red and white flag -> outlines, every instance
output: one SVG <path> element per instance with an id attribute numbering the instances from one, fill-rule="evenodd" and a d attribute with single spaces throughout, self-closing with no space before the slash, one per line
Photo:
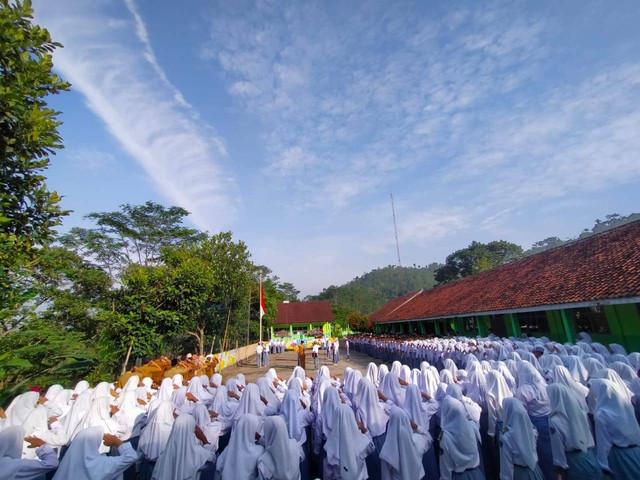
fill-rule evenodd
<path id="1" fill-rule="evenodd" d="M 264 297 L 264 292 L 261 280 L 260 281 L 260 320 L 266 313 L 266 309 Z"/>

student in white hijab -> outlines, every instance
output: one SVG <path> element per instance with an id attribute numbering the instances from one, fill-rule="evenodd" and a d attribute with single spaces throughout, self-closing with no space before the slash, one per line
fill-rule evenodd
<path id="1" fill-rule="evenodd" d="M 352 409 L 347 405 L 341 404 L 338 408 L 334 427 L 331 431 L 324 446 L 326 453 L 324 460 L 323 476 L 324 480 L 364 480 L 369 477 L 365 460 L 374 449 L 373 443 L 365 433 L 366 429 L 357 425 Z"/>
<path id="2" fill-rule="evenodd" d="M 307 442 L 306 427 L 312 423 L 313 419 L 313 414 L 303 408 L 297 392 L 293 390 L 288 390 L 285 395 L 281 405 L 280 413 L 279 414 L 283 419 L 287 428 L 289 436 L 300 443 L 302 445 Z"/>
<path id="3" fill-rule="evenodd" d="M 48 422 L 48 409 L 42 405 L 36 405 L 36 406 L 27 417 L 22 426 L 25 437 L 33 436 L 40 437 L 49 433 Z M 22 458 L 30 459 L 34 459 L 37 457 L 34 449 L 29 448 L 29 444 L 25 441 L 23 444 Z"/>
<path id="4" fill-rule="evenodd" d="M 554 480 L 553 464 L 548 423 L 548 417 L 550 413 L 549 401 L 546 390 L 546 383 L 539 372 L 535 369 L 531 363 L 524 361 L 517 363 L 517 378 L 518 386 L 514 396 L 523 403 L 532 422 L 538 432 L 537 443 L 537 451 L 539 462 L 545 478 L 548 480 Z"/>
<path id="5" fill-rule="evenodd" d="M 152 480 L 199 480 L 201 471 L 207 468 L 207 463 L 215 461 L 215 453 L 211 450 L 204 448 L 196 435 L 197 427 L 193 415 L 186 414 L 178 416 L 174 423 L 165 448 L 158 458 L 152 474 Z"/>
<path id="6" fill-rule="evenodd" d="M 611 473 L 612 478 L 623 480 L 640 479 L 640 428 L 637 423 L 631 403 L 627 401 L 612 381 L 608 380 L 600 380 L 597 385 L 598 390 L 596 394 L 597 402 L 594 417 L 598 460 L 601 468 Z"/>
<path id="7" fill-rule="evenodd" d="M 372 382 L 365 377 L 360 380 L 357 393 L 358 401 L 355 405 L 355 418 L 359 422 L 366 428 L 368 437 L 372 440 L 375 448 L 366 458 L 367 469 L 369 473 L 369 479 L 376 480 L 380 478 L 379 463 L 379 454 L 385 442 L 385 433 L 389 417 L 387 411 L 392 402 L 384 403 L 379 400 L 378 392 Z"/>
<path id="8" fill-rule="evenodd" d="M 200 403 L 196 405 L 193 414 L 196 421 L 196 425 L 201 429 L 208 442 L 205 448 L 212 449 L 215 453 L 218 449 L 219 439 L 221 435 L 222 429 L 221 423 L 212 419 L 210 414 L 205 404 Z"/>
<path id="9" fill-rule="evenodd" d="M 549 423 L 554 466 L 561 471 L 564 479 L 569 480 L 577 480 L 590 479 L 601 480 L 603 477 L 594 452 L 594 442 L 586 412 L 581 406 L 574 392 L 568 387 L 558 383 L 548 385 L 547 390 L 550 402 L 551 412 Z"/>
<path id="10" fill-rule="evenodd" d="M 124 436 L 128 433 L 128 429 L 127 425 L 123 424 L 116 419 L 111 417 L 110 400 L 108 397 L 101 397 L 93 400 L 91 405 L 84 418 L 78 424 L 70 439 L 72 441 L 85 429 L 91 427 L 98 426 L 102 427 L 104 433 L 114 435 L 120 438 Z M 109 447 L 99 444 L 100 453 L 108 453 Z"/>
<path id="11" fill-rule="evenodd" d="M 40 398 L 38 392 L 28 391 L 15 397 L 5 412 L 6 419 L 0 420 L 0 428 L 5 428 L 13 426 L 21 426 L 38 402 Z"/>
<path id="12" fill-rule="evenodd" d="M 28 480 L 40 478 L 45 474 L 55 469 L 58 465 L 58 458 L 56 453 L 51 446 L 45 444 L 42 440 L 37 439 L 33 439 L 28 443 L 35 448 L 35 459 L 25 459 L 21 458 L 23 449 L 23 440 L 25 436 L 24 429 L 20 426 L 11 426 L 5 428 L 0 431 L 0 477 L 4 480 Z"/>
<path id="13" fill-rule="evenodd" d="M 260 398 L 260 392 L 258 386 L 255 384 L 251 383 L 246 386 L 244 390 L 238 406 L 233 416 L 233 423 L 236 424 L 244 415 L 249 414 L 255 415 L 259 417 L 263 416 L 265 412 L 265 405 Z"/>
<path id="14" fill-rule="evenodd" d="M 439 443 L 440 449 L 440 475 L 442 480 L 484 480 L 484 476 L 480 466 L 480 457 L 478 447 L 480 437 L 479 432 L 473 422 L 469 421 L 467 412 L 461 402 L 453 397 L 447 396 L 441 401 L 441 427 L 442 431 Z"/>
<path id="15" fill-rule="evenodd" d="M 586 399 L 589 392 L 589 389 L 574 379 L 565 366 L 555 366 L 551 371 L 551 378 L 553 383 L 563 385 L 569 388 L 575 394 L 577 399 L 579 400 L 580 406 L 586 413 L 587 410 L 587 403 Z"/>
<path id="16" fill-rule="evenodd" d="M 137 449 L 140 456 L 140 480 L 149 480 L 156 462 L 160 455 L 164 450 L 168 441 L 174 421 L 173 406 L 170 401 L 163 401 L 158 404 L 151 415 L 140 436 Z"/>
<path id="17" fill-rule="evenodd" d="M 71 405 L 69 411 L 64 417 L 57 419 L 51 423 L 49 432 L 41 433 L 40 436 L 46 443 L 54 447 L 61 447 L 60 456 L 66 451 L 66 447 L 70 441 L 72 436 L 78 425 L 84 418 L 90 407 L 92 402 L 92 389 L 87 389 L 78 395 Z"/>
<path id="18" fill-rule="evenodd" d="M 122 396 L 122 400 L 118 412 L 112 417 L 127 427 L 127 432 L 120 436 L 121 439 L 126 440 L 130 438 L 139 437 L 141 421 L 146 417 L 146 410 L 138 401 L 137 389 L 126 391 Z M 137 439 L 134 443 L 134 449 L 137 445 Z"/>
<path id="19" fill-rule="evenodd" d="M 395 373 L 392 371 L 385 375 L 380 387 L 381 393 L 390 401 L 397 406 L 401 407 L 404 403 L 405 391 L 399 383 L 399 379 Z"/>
<path id="20" fill-rule="evenodd" d="M 259 389 L 261 400 L 263 399 L 267 401 L 265 405 L 265 409 L 264 414 L 268 416 L 277 414 L 277 413 L 280 408 L 281 403 L 280 399 L 276 396 L 273 390 L 272 385 L 267 378 L 263 376 L 257 379 L 256 384 Z"/>
<path id="21" fill-rule="evenodd" d="M 503 416 L 503 403 L 506 398 L 513 397 L 513 394 L 509 388 L 501 372 L 497 370 L 487 373 L 486 377 L 487 383 L 487 388 L 485 396 L 485 401 L 487 412 L 487 434 L 492 437 L 498 436 L 502 430 L 504 417 Z"/>
<path id="22" fill-rule="evenodd" d="M 408 385 L 405 403 L 402 409 L 406 412 L 412 425 L 414 437 L 418 435 L 422 436 L 421 444 L 424 443 L 425 449 L 422 455 L 422 462 L 423 468 L 426 473 L 425 479 L 430 480 L 435 480 L 439 477 L 437 460 L 432 438 L 431 430 L 435 430 L 435 414 L 437 410 L 437 402 L 433 399 L 423 403 L 423 398 L 421 393 L 416 385 Z M 417 437 L 413 439 L 418 441 Z"/>
<path id="23" fill-rule="evenodd" d="M 382 480 L 408 480 L 423 479 L 425 472 L 421 458 L 428 448 L 429 444 L 427 437 L 413 432 L 411 422 L 407 413 L 403 410 L 395 406 L 390 409 L 390 418 L 385 442 L 380 453 L 380 467 Z"/>
<path id="24" fill-rule="evenodd" d="M 258 416 L 251 414 L 244 414 L 232 432 L 228 447 L 222 453 L 218 459 L 216 467 L 216 480 L 256 480 L 258 476 L 257 464 L 264 451 L 263 447 L 256 444 L 256 436 L 260 427 Z"/>
<path id="25" fill-rule="evenodd" d="M 105 433 L 101 425 L 85 428 L 74 438 L 60 465 L 53 478 L 55 480 L 114 480 L 120 478 L 123 472 L 135 462 L 137 455 L 129 442 L 123 442 L 115 436 Z M 108 456 L 100 454 L 101 450 L 109 450 L 111 446 L 118 449 L 119 456 Z"/>
<path id="26" fill-rule="evenodd" d="M 266 419 L 264 423 L 264 433 L 263 438 L 265 447 L 265 451 L 259 458 L 257 466 L 260 477 L 260 480 L 301 480 L 301 462 L 305 456 L 302 448 L 296 440 L 289 438 L 286 425 L 281 417 L 277 416 L 273 416 Z"/>
<path id="27" fill-rule="evenodd" d="M 373 362 L 370 362 L 367 367 L 365 377 L 369 379 L 377 388 L 378 385 L 378 369 L 377 365 Z"/>
<path id="28" fill-rule="evenodd" d="M 211 394 L 203 387 L 201 378 L 198 376 L 194 376 L 190 381 L 187 387 L 187 393 L 192 394 L 200 402 L 209 403 L 214 396 Z"/>
<path id="29" fill-rule="evenodd" d="M 520 401 L 514 398 L 506 398 L 503 403 L 504 413 L 504 425 L 503 432 L 500 437 L 500 478 L 505 480 L 509 479 L 518 480 L 543 480 L 543 475 L 538 463 L 538 457 L 536 452 L 537 432 L 530 420 L 525 408 Z"/>
<path id="30" fill-rule="evenodd" d="M 380 364 L 378 368 L 378 377 L 377 386 L 379 389 L 381 385 L 384 378 L 389 372 L 389 370 L 386 364 Z"/>

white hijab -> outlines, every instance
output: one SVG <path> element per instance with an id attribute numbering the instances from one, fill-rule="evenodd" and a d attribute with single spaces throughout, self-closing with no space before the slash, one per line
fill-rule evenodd
<path id="1" fill-rule="evenodd" d="M 274 472 L 274 480 L 300 480 L 300 472 L 301 448 L 296 440 L 289 438 L 286 425 L 281 417 L 277 416 L 271 416 L 266 419 L 264 423 L 264 431 L 265 453 L 263 453 L 260 460 L 270 464 Z"/>
<path id="2" fill-rule="evenodd" d="M 479 439 L 479 433 L 468 418 L 468 415 L 461 401 L 447 395 L 441 402 L 441 424 L 442 432 L 440 442 L 440 448 L 446 451 L 452 459 L 454 466 L 454 471 L 458 472 L 477 467 L 480 462 L 477 443 Z"/>
<path id="3" fill-rule="evenodd" d="M 302 425 L 301 416 L 304 412 L 300 403 L 299 395 L 293 390 L 288 390 L 285 394 L 279 414 L 284 420 L 289 436 L 302 444 L 306 439 L 306 435 Z"/>
<path id="4" fill-rule="evenodd" d="M 38 436 L 43 433 L 46 435 L 49 431 L 48 424 L 48 411 L 43 405 L 37 405 L 26 418 L 22 426 L 23 428 L 25 437 L 33 435 Z M 27 442 L 23 442 L 23 458 L 30 459 L 35 459 L 37 456 L 34 448 L 29 448 L 29 444 Z"/>
<path id="5" fill-rule="evenodd" d="M 325 392 L 323 398 L 322 413 L 321 411 L 322 419 L 322 431 L 327 437 L 335 422 L 337 408 L 341 403 L 337 389 L 330 387 Z"/>
<path id="6" fill-rule="evenodd" d="M 233 417 L 234 422 L 238 422 L 244 415 L 249 414 L 260 416 L 264 414 L 265 405 L 260 398 L 260 392 L 258 387 L 256 384 L 250 383 L 245 388 L 243 394 Z"/>
<path id="7" fill-rule="evenodd" d="M 92 389 L 88 389 L 80 393 L 73 403 L 69 412 L 61 421 L 61 423 L 65 431 L 66 442 L 70 441 L 74 432 L 79 424 L 85 417 L 92 403 Z"/>
<path id="8" fill-rule="evenodd" d="M 14 480 L 21 467 L 21 457 L 23 445 L 24 431 L 21 426 L 17 425 L 4 428 L 0 433 L 0 470 L 3 480 Z"/>
<path id="9" fill-rule="evenodd" d="M 173 412 L 173 404 L 169 401 L 163 401 L 158 404 L 141 433 L 138 445 L 138 450 L 144 454 L 146 458 L 152 461 L 156 461 L 167 445 L 174 421 Z"/>
<path id="10" fill-rule="evenodd" d="M 499 440 L 510 446 L 513 455 L 514 463 L 523 464 L 534 470 L 537 464 L 536 439 L 536 433 L 524 405 L 517 398 L 506 398 L 503 403 L 504 413 L 504 430 Z"/>
<path id="11" fill-rule="evenodd" d="M 640 428 L 635 417 L 633 406 L 627 400 L 619 391 L 618 387 L 611 380 L 601 380 L 597 386 L 597 401 L 595 413 L 596 420 L 600 420 L 606 427 L 612 443 L 620 447 L 625 447 L 631 445 L 640 445 Z"/>
<path id="12" fill-rule="evenodd" d="M 371 442 L 371 440 L 359 430 L 352 410 L 347 404 L 340 404 L 337 411 L 337 416 L 334 427 L 331 431 L 324 446 L 327 456 L 326 458 L 329 465 L 333 465 L 337 466 L 340 472 L 342 480 L 357 480 L 358 476 L 358 459 L 363 457 Z"/>
<path id="13" fill-rule="evenodd" d="M 195 478 L 208 460 L 212 458 L 212 453 L 200 445 L 194 433 L 196 424 L 194 417 L 190 415 L 180 415 L 174 422 L 165 448 L 157 460 L 152 476 L 152 480 L 182 480 Z"/>
<path id="14" fill-rule="evenodd" d="M 78 423 L 76 428 L 70 439 L 73 442 L 80 434 L 84 430 L 90 427 L 100 426 L 102 432 L 118 435 L 118 423 L 111 418 L 110 413 L 110 399 L 107 397 L 101 397 L 93 400 L 91 405 L 82 421 Z M 96 448 L 99 448 L 99 453 L 105 453 L 109 451 L 109 448 L 99 443 Z"/>
<path id="15" fill-rule="evenodd" d="M 497 414 L 498 419 L 502 420 L 503 401 L 507 398 L 513 397 L 513 393 L 509 388 L 501 372 L 496 370 L 495 370 L 488 373 L 486 377 L 486 402 L 489 403 L 490 401 Z"/>
<path id="16" fill-rule="evenodd" d="M 39 399 L 39 392 L 29 391 L 15 397 L 9 406 L 6 411 L 6 418 L 3 424 L 3 428 L 14 426 L 20 426 L 23 424 L 27 417 L 33 410 Z"/>
<path id="17" fill-rule="evenodd" d="M 216 470 L 221 473 L 220 480 L 254 480 L 256 476 L 257 463 L 260 457 L 264 452 L 264 448 L 255 443 L 255 436 L 259 428 L 259 419 L 256 415 L 250 414 L 246 414 L 241 417 L 231 435 L 229 443 L 218 459 Z"/>
<path id="18" fill-rule="evenodd" d="M 421 479 L 425 474 L 422 464 L 422 454 L 424 453 L 419 450 L 414 442 L 409 417 L 405 411 L 395 406 L 391 408 L 389 422 L 385 442 L 380 452 L 379 458 L 389 464 L 400 475 L 399 480 L 410 480 Z"/>
<path id="19" fill-rule="evenodd" d="M 586 412 L 581 406 L 572 390 L 568 387 L 558 383 L 548 385 L 547 390 L 549 398 L 551 411 L 550 415 L 550 419 L 557 416 L 563 419 L 568 430 L 562 432 L 564 436 L 565 449 L 568 451 L 578 450 L 585 451 L 594 445 L 589 423 Z"/>
<path id="20" fill-rule="evenodd" d="M 380 435 L 384 434 L 389 417 L 385 411 L 384 405 L 379 400 L 378 393 L 373 384 L 369 379 L 365 377 L 359 383 L 357 396 L 359 400 L 356 406 L 356 415 L 367 429 L 372 437 L 376 437 Z"/>
<path id="21" fill-rule="evenodd" d="M 427 415 L 426 406 L 427 404 L 423 404 L 420 392 L 416 385 L 408 385 L 406 392 L 405 402 L 402 408 L 409 417 L 409 419 L 419 426 L 423 428 L 428 436 L 429 424 L 432 413 Z"/>
<path id="22" fill-rule="evenodd" d="M 589 392 L 589 389 L 575 380 L 564 366 L 559 365 L 554 367 L 551 372 L 551 378 L 553 379 L 553 383 L 563 385 L 569 388 L 573 391 L 580 403 L 580 405 L 586 412 L 587 408 L 586 398 Z"/>
<path id="23" fill-rule="evenodd" d="M 55 480 L 83 479 L 100 480 L 113 480 L 119 477 L 125 468 L 118 463 L 113 458 L 99 454 L 103 446 L 102 442 L 104 431 L 101 426 L 94 426 L 92 427 L 83 429 L 74 439 L 59 466 L 53 478 Z"/>
<path id="24" fill-rule="evenodd" d="M 272 389 L 272 385 L 267 378 L 263 376 L 257 379 L 256 384 L 259 389 L 260 395 L 266 399 L 268 403 L 268 405 L 277 410 L 280 408 L 281 402 L 275 394 Z"/>
<path id="25" fill-rule="evenodd" d="M 372 362 L 370 362 L 367 367 L 366 373 L 365 376 L 367 378 L 376 386 L 378 385 L 378 368 L 376 364 Z"/>
<path id="26" fill-rule="evenodd" d="M 192 378 L 187 387 L 187 393 L 190 393 L 196 397 L 200 401 L 205 403 L 210 401 L 213 397 L 202 385 L 200 377 L 196 376 Z"/>
<path id="27" fill-rule="evenodd" d="M 404 403 L 405 392 L 399 383 L 398 377 L 392 372 L 389 372 L 384 378 L 380 388 L 383 394 L 386 398 L 390 400 L 396 405 L 401 407 Z"/>

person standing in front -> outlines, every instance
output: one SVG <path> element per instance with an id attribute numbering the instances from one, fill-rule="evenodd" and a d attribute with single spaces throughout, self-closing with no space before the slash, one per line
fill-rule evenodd
<path id="1" fill-rule="evenodd" d="M 351 359 L 350 358 L 349 342 L 347 338 L 345 341 L 345 345 L 347 360 Z"/>
<path id="2" fill-rule="evenodd" d="M 318 371 L 318 363 L 319 347 L 317 343 L 318 342 L 314 342 L 312 349 L 312 355 L 314 363 L 314 369 Z"/>
<path id="3" fill-rule="evenodd" d="M 263 367 L 262 366 L 262 362 L 263 348 L 260 342 L 256 348 L 257 366 L 259 368 Z"/>

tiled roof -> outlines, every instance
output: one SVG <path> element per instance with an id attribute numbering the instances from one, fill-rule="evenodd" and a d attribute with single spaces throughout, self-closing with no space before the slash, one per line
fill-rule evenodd
<path id="1" fill-rule="evenodd" d="M 435 318 L 486 312 L 496 312 L 537 307 L 635 297 L 640 297 L 640 220 L 551 250 L 542 252 L 479 274 L 461 279 L 423 292 L 396 308 L 387 309 L 388 305 L 400 299 L 392 300 L 372 316 L 378 322 Z"/>
<path id="2" fill-rule="evenodd" d="M 382 320 L 389 315 L 406 303 L 410 301 L 419 294 L 423 292 L 422 288 L 421 290 L 411 292 L 404 295 L 396 298 L 388 302 L 376 311 L 368 316 L 371 322 L 375 323 Z"/>
<path id="3" fill-rule="evenodd" d="M 320 323 L 333 322 L 334 318 L 329 301 L 310 301 L 306 302 L 279 303 L 276 318 L 273 325 L 305 324 L 314 323 Z"/>

